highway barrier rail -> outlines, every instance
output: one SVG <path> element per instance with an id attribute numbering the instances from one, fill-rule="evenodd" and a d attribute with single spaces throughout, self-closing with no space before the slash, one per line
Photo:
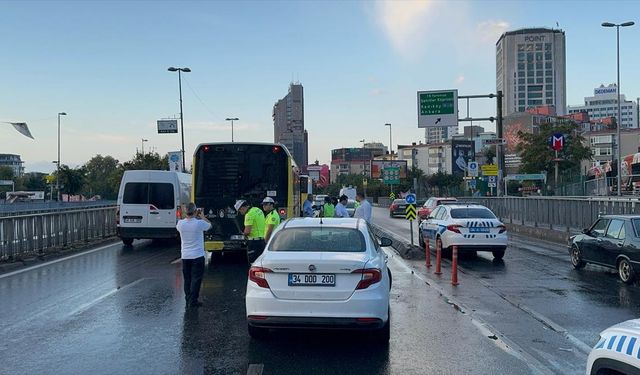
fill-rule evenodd
<path id="1" fill-rule="evenodd" d="M 0 217 L 0 261 L 13 260 L 18 260 L 24 257 L 42 254 L 47 250 L 60 249 L 87 241 L 109 237 L 115 235 L 116 229 L 115 206 L 107 206 L 77 209 L 59 210 L 30 214 L 20 214 Z"/>

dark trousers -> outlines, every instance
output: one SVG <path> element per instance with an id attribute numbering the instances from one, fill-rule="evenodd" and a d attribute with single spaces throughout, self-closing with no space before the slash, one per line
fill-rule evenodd
<path id="1" fill-rule="evenodd" d="M 250 264 L 254 262 L 263 252 L 266 244 L 263 238 L 258 240 L 247 240 L 247 257 Z"/>
<path id="2" fill-rule="evenodd" d="M 204 271 L 205 260 L 204 256 L 193 259 L 182 259 L 182 269 L 184 281 L 184 288 L 185 298 L 187 305 L 193 305 L 198 302 L 199 294 Z"/>

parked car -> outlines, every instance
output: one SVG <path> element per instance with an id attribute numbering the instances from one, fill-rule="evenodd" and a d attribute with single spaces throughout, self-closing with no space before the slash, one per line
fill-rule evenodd
<path id="1" fill-rule="evenodd" d="M 405 214 L 407 203 L 405 199 L 395 199 L 392 203 L 389 208 L 389 213 L 390 217 L 395 217 L 393 216 L 399 215 L 404 216 Z"/>
<path id="2" fill-rule="evenodd" d="M 427 219 L 419 224 L 418 238 L 420 245 L 424 248 L 424 237 L 430 238 L 430 247 L 440 245 L 445 255 L 451 254 L 452 246 L 457 245 L 459 253 L 471 251 L 488 251 L 492 252 L 494 259 L 503 259 L 506 250 L 508 239 L 505 225 L 497 219 L 493 212 L 485 206 L 473 204 L 449 204 L 438 206 Z"/>
<path id="3" fill-rule="evenodd" d="M 433 197 L 429 199 L 419 208 L 417 213 L 419 221 L 425 220 L 436 207 L 441 204 L 449 203 L 453 202 L 457 202 L 457 199 L 452 197 Z"/>
<path id="4" fill-rule="evenodd" d="M 636 270 L 640 269 L 640 215 L 606 215 L 601 217 L 588 229 L 584 229 L 582 234 L 571 236 L 569 242 L 569 252 L 571 256 L 571 262 L 574 268 L 579 269 L 589 263 L 616 269 L 619 277 L 624 283 L 630 284 L 636 279 Z"/>
<path id="5" fill-rule="evenodd" d="M 249 334 L 254 338 L 261 338 L 269 334 L 269 329 L 290 328 L 337 329 L 362 330 L 371 332 L 376 339 L 387 343 L 389 339 L 389 296 L 391 284 L 391 274 L 387 267 L 385 254 L 381 247 L 391 245 L 391 240 L 382 237 L 379 242 L 370 231 L 367 223 L 362 220 L 347 218 L 294 218 L 282 223 L 267 245 L 263 253 L 253 264 L 249 271 L 246 295 L 246 310 Z"/>
<path id="6" fill-rule="evenodd" d="M 637 355 L 638 351 L 638 347 L 637 342 L 640 342 L 640 319 L 633 319 L 617 324 L 606 329 L 600 333 L 600 338 L 588 356 L 586 371 L 586 375 L 615 374 L 640 375 L 640 360 Z"/>

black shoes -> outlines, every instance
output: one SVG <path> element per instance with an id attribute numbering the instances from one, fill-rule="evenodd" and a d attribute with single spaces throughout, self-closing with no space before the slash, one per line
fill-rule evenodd
<path id="1" fill-rule="evenodd" d="M 186 306 L 188 308 L 195 308 L 203 306 L 203 303 L 198 301 L 191 303 Z"/>

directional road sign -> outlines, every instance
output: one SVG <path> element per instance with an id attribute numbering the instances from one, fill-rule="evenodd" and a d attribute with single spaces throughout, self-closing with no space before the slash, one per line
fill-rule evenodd
<path id="1" fill-rule="evenodd" d="M 509 175 L 504 178 L 507 180 L 525 181 L 530 180 L 545 180 L 546 182 L 546 174 L 540 173 L 542 174 L 519 174 Z"/>
<path id="2" fill-rule="evenodd" d="M 411 221 L 416 219 L 416 209 L 414 204 L 407 204 L 405 211 L 405 217 L 406 219 Z"/>
<path id="3" fill-rule="evenodd" d="M 382 176 L 384 184 L 389 185 L 398 185 L 400 182 L 400 168 L 398 167 L 385 167 L 382 171 Z"/>
<path id="4" fill-rule="evenodd" d="M 506 139 L 500 138 L 497 138 L 493 139 L 483 139 L 483 144 L 486 145 L 501 145 L 506 144 Z"/>
<path id="5" fill-rule="evenodd" d="M 390 199 L 394 200 L 396 197 L 395 193 L 391 192 L 389 196 Z"/>
<path id="6" fill-rule="evenodd" d="M 416 195 L 414 194 L 410 194 L 406 195 L 405 199 L 408 204 L 415 204 L 416 202 Z"/>
<path id="7" fill-rule="evenodd" d="M 418 116 L 418 128 L 437 127 L 458 126 L 458 93 L 455 89 L 453 90 L 425 91 L 419 91 L 417 94 Z"/>

